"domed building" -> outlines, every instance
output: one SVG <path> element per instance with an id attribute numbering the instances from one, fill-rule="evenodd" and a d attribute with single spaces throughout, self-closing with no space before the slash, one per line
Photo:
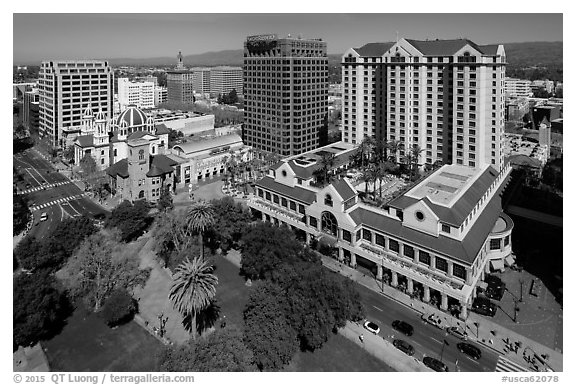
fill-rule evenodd
<path id="1" fill-rule="evenodd" d="M 143 110 L 132 104 L 127 106 L 126 110 L 125 110 L 116 118 L 115 125 L 118 130 L 125 130 L 124 135 L 128 135 L 134 132 L 139 131 L 153 132 L 154 128 L 154 119 L 146 115 Z"/>

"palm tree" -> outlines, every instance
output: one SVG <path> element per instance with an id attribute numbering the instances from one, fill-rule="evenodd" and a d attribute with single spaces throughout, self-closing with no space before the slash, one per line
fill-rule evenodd
<path id="1" fill-rule="evenodd" d="M 389 161 L 396 163 L 398 162 L 397 159 L 397 154 L 400 149 L 402 146 L 401 142 L 394 140 L 392 141 L 391 141 L 387 144 L 388 156 Z"/>
<path id="2" fill-rule="evenodd" d="M 371 156 L 375 146 L 375 142 L 374 138 L 368 136 L 363 139 L 358 148 L 358 153 L 360 164 L 363 167 L 365 164 L 365 160 L 369 160 Z"/>
<path id="3" fill-rule="evenodd" d="M 169 296 L 174 308 L 185 317 L 191 316 L 191 330 L 194 340 L 196 339 L 196 318 L 199 312 L 205 309 L 211 304 L 216 292 L 216 286 L 218 283 L 218 278 L 213 273 L 214 267 L 201 258 L 194 258 L 192 261 L 188 258 L 177 267 L 173 276 L 173 283 L 169 292 Z"/>
<path id="4" fill-rule="evenodd" d="M 190 231 L 198 231 L 201 254 L 201 258 L 204 259 L 204 245 L 203 238 L 205 231 L 213 225 L 215 221 L 214 216 L 214 211 L 213 206 L 208 202 L 200 201 L 191 205 L 188 210 L 186 220 Z"/>

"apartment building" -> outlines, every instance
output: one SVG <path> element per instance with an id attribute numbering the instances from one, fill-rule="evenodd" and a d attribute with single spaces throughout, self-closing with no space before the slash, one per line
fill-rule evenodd
<path id="1" fill-rule="evenodd" d="M 245 103 L 243 137 L 244 143 L 257 149 L 286 156 L 302 153 L 319 147 L 319 132 L 328 111 L 328 64 L 326 43 L 320 39 L 308 39 L 288 37 L 280 38 L 276 35 L 248 36 L 244 44 L 243 90 Z"/>
<path id="2" fill-rule="evenodd" d="M 114 72 L 107 61 L 93 60 L 81 60 L 55 61 L 43 61 L 40 67 L 38 84 L 39 96 L 39 126 L 41 135 L 48 137 L 52 145 L 56 147 L 63 147 L 70 143 L 72 138 L 79 133 L 82 122 L 83 113 L 88 106 L 97 111 L 101 109 L 107 118 L 111 118 L 114 98 L 113 91 Z"/>
<path id="3" fill-rule="evenodd" d="M 227 94 L 231 92 L 234 89 L 239 96 L 243 94 L 243 70 L 241 67 L 219 66 L 210 69 L 210 92 L 211 96 L 215 96 Z"/>
<path id="4" fill-rule="evenodd" d="M 120 107 L 120 111 L 124 111 L 128 105 L 135 105 L 139 108 L 144 109 L 154 108 L 154 96 L 155 86 L 152 81 L 132 81 L 127 78 L 118 78 L 118 100 Z"/>
<path id="5" fill-rule="evenodd" d="M 344 142 L 358 144 L 367 136 L 397 142 L 402 145 L 397 155 L 399 161 L 414 148 L 421 149 L 418 162 L 421 166 L 450 163 L 475 167 L 490 163 L 498 169 L 503 168 L 504 98 L 505 51 L 502 45 L 480 46 L 467 39 L 421 41 L 401 38 L 397 43 L 371 43 L 359 48 L 352 48 L 346 51 L 342 58 L 343 112 L 342 125 Z"/>

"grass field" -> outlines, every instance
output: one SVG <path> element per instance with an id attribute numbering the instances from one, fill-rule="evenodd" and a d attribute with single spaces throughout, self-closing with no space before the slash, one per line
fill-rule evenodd
<path id="1" fill-rule="evenodd" d="M 50 340 L 43 343 L 50 366 L 51 371 L 78 372 L 89 371 L 93 372 L 110 371 L 154 371 L 156 352 L 163 345 L 134 322 L 130 322 L 114 329 L 109 328 L 99 316 L 79 307 L 69 319 L 62 333 Z"/>

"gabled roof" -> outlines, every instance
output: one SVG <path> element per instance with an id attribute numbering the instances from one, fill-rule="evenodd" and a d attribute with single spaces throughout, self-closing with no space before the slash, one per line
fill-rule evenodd
<path id="1" fill-rule="evenodd" d="M 156 135 L 169 134 L 171 131 L 171 129 L 166 126 L 166 125 L 162 123 L 155 126 L 155 133 Z"/>
<path id="2" fill-rule="evenodd" d="M 491 45 L 487 45 L 477 46 L 484 55 L 496 56 L 499 46 L 498 44 L 493 44 Z"/>
<path id="3" fill-rule="evenodd" d="M 262 188 L 269 190 L 303 203 L 310 204 L 314 202 L 316 197 L 316 193 L 297 186 L 293 187 L 282 184 L 277 182 L 272 178 L 266 175 L 265 177 L 256 182 L 255 185 Z"/>
<path id="4" fill-rule="evenodd" d="M 121 160 L 108 167 L 106 171 L 107 174 L 113 177 L 115 177 L 119 176 L 123 178 L 127 178 L 129 176 L 128 173 L 128 162 L 126 158 L 125 158 Z"/>
<path id="5" fill-rule="evenodd" d="M 77 135 L 76 140 L 80 147 L 84 148 L 89 147 L 94 147 L 93 135 L 91 134 L 87 135 L 78 136 Z"/>
<path id="6" fill-rule="evenodd" d="M 403 226 L 401 221 L 359 207 L 350 212 L 351 217 L 357 225 L 361 224 L 384 233 L 390 234 L 411 244 L 416 244 L 470 265 L 474 262 L 475 258 L 495 224 L 501 212 L 501 199 L 500 195 L 505 187 L 510 176 L 502 184 L 491 200 L 482 211 L 462 241 L 444 236 L 440 234 L 438 237 Z"/>
<path id="7" fill-rule="evenodd" d="M 423 40 L 425 41 L 417 40 L 407 39 L 405 40 L 425 56 L 445 56 L 454 55 L 459 50 L 468 44 L 482 53 L 484 53 L 478 45 L 467 39 L 438 40 Z"/>
<path id="8" fill-rule="evenodd" d="M 542 167 L 542 163 L 537 159 L 528 156 L 524 154 L 520 154 L 516 155 L 513 155 L 507 158 L 508 162 L 514 165 L 521 166 L 525 165 L 534 168 L 540 168 Z"/>
<path id="9" fill-rule="evenodd" d="M 356 191 L 352 188 L 352 186 L 348 183 L 346 179 L 336 179 L 333 183 L 332 181 L 332 186 L 336 189 L 337 193 L 342 197 L 343 201 L 347 201 L 347 200 L 352 198 L 357 195 Z"/>
<path id="10" fill-rule="evenodd" d="M 136 131 L 127 136 L 127 139 L 130 140 L 139 139 L 145 137 L 146 135 L 155 136 L 155 135 L 150 133 L 146 131 Z"/>
<path id="11" fill-rule="evenodd" d="M 383 56 L 385 52 L 389 50 L 395 43 L 389 42 L 381 42 L 377 43 L 368 43 L 363 46 L 358 48 L 353 48 L 360 56 L 365 57 L 378 57 Z"/>
<path id="12" fill-rule="evenodd" d="M 178 162 L 165 155 L 161 154 L 160 154 L 153 157 L 152 165 L 156 166 L 157 167 L 161 170 L 166 173 L 172 172 L 174 171 L 172 167 L 178 164 Z"/>
<path id="13" fill-rule="evenodd" d="M 477 178 L 469 185 L 464 193 L 449 207 L 436 204 L 426 197 L 422 199 L 434 212 L 438 217 L 440 221 L 456 227 L 460 227 L 475 206 L 496 178 L 498 173 L 492 166 L 488 166 L 481 175 Z M 409 191 L 389 202 L 389 206 L 403 210 L 420 200 L 406 195 Z"/>

